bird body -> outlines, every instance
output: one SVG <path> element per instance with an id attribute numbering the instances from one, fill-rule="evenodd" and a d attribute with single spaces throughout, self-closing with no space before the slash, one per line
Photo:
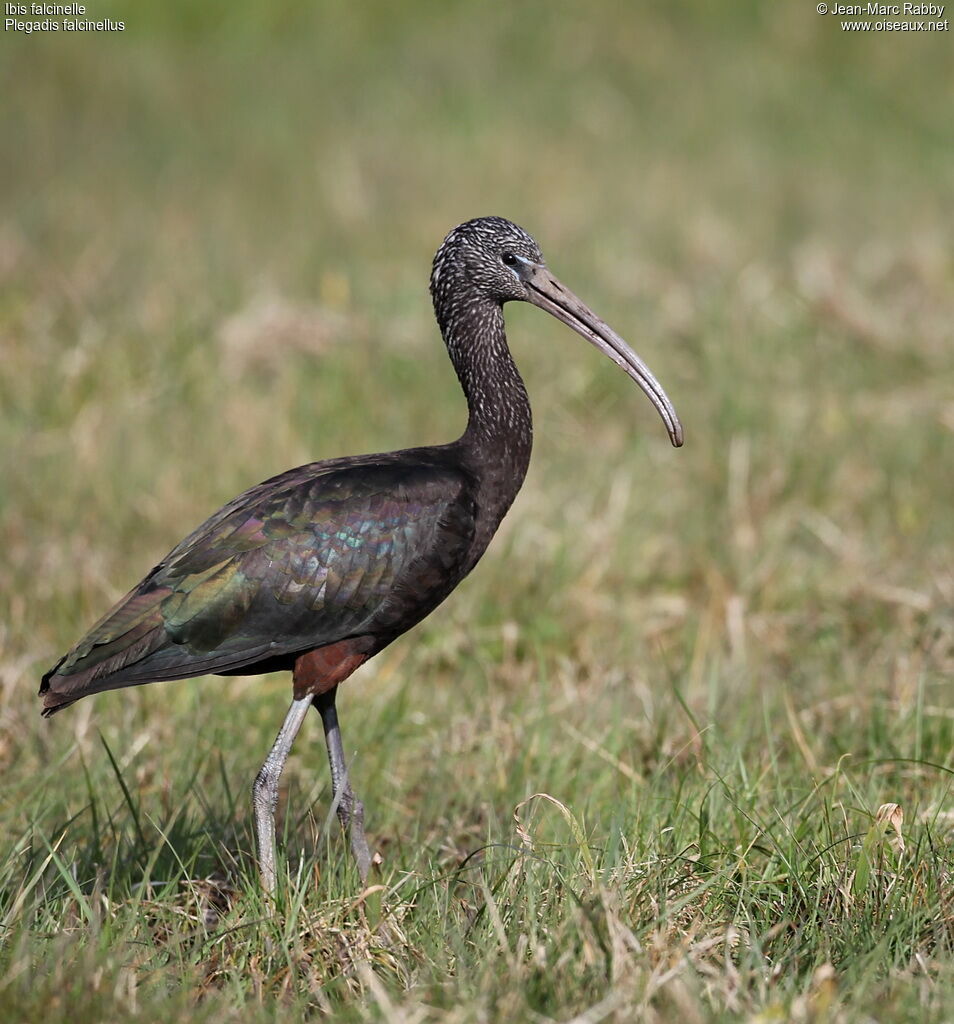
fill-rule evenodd
<path id="1" fill-rule="evenodd" d="M 364 638 L 368 658 L 433 610 L 475 564 L 486 529 L 480 530 L 476 480 L 441 449 L 414 449 L 383 455 L 315 463 L 292 470 L 248 490 L 215 514 L 175 548 L 45 677 L 43 695 L 46 715 L 86 695 L 118 687 L 205 674 L 251 674 L 292 668 L 302 654 L 346 640 Z"/>
<path id="2" fill-rule="evenodd" d="M 535 242 L 525 231 L 503 218 L 487 217 L 464 223 L 450 233 L 436 254 L 430 282 L 435 314 L 468 403 L 466 432 L 452 444 L 315 462 L 275 476 L 236 497 L 187 536 L 43 677 L 40 690 L 46 717 L 85 696 L 110 689 L 212 673 L 227 675 L 292 670 L 294 699 L 284 725 L 254 787 L 260 866 L 266 889 L 275 887 L 274 812 L 281 769 L 309 705 L 318 707 L 325 729 L 339 816 L 348 830 L 362 878 L 370 866 L 361 804 L 355 800 L 348 781 L 334 701 L 336 687 L 360 665 L 424 618 L 449 595 L 480 559 L 524 480 L 533 441 L 528 395 L 508 349 L 501 306 L 508 300 L 528 300 L 552 313 L 609 355 L 644 389 L 664 419 L 674 445 L 682 444 L 681 426 L 661 386 L 625 343 L 549 273 Z"/>

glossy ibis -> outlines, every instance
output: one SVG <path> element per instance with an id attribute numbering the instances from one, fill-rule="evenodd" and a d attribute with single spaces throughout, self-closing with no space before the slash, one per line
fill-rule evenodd
<path id="1" fill-rule="evenodd" d="M 281 771 L 309 707 L 316 707 L 323 721 L 338 815 L 364 881 L 372 861 L 363 828 L 363 808 L 349 782 L 335 706 L 336 689 L 355 669 L 425 617 L 449 595 L 480 559 L 522 484 L 531 455 L 532 427 L 528 397 L 507 345 L 502 305 L 511 299 L 534 303 L 568 325 L 612 359 L 643 389 L 663 419 L 673 445 L 682 445 L 682 429 L 670 400 L 647 367 L 618 336 L 549 272 L 535 240 L 520 227 L 497 216 L 462 223 L 449 233 L 435 255 L 430 284 L 436 318 L 468 403 L 469 419 L 463 435 L 451 444 L 315 462 L 283 473 L 237 496 L 181 542 L 43 677 L 40 692 L 46 717 L 87 695 L 116 688 L 212 673 L 226 675 L 291 670 L 294 697 L 283 726 L 252 788 L 259 862 L 264 888 L 273 890 L 276 882 L 274 817 Z"/>

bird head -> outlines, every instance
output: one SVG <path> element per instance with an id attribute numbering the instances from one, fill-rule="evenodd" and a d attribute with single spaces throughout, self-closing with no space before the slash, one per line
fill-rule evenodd
<path id="1" fill-rule="evenodd" d="M 527 281 L 535 269 L 546 265 L 536 241 L 519 226 L 503 218 L 490 216 L 478 218 L 459 225 L 448 234 L 435 256 L 431 278 L 431 291 L 436 305 L 444 296 L 457 291 L 461 281 L 467 281 L 468 290 L 476 289 L 484 296 L 500 304 L 510 300 L 528 300 Z"/>

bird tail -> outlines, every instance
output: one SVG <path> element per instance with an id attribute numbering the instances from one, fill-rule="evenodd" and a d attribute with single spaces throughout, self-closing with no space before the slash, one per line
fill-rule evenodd
<path id="1" fill-rule="evenodd" d="M 42 715 L 47 718 L 85 696 L 108 690 L 148 682 L 156 677 L 150 673 L 136 672 L 137 663 L 168 641 L 161 627 L 152 630 L 135 640 L 126 648 L 114 655 L 85 668 L 82 667 L 82 658 L 72 671 L 62 671 L 70 662 L 70 655 L 66 656 L 51 669 L 42 676 L 39 693 L 43 701 Z"/>
<path id="2" fill-rule="evenodd" d="M 70 651 L 42 676 L 38 695 L 43 699 L 43 716 L 48 717 L 86 695 L 147 681 L 136 669 L 142 660 L 169 641 L 163 628 L 159 604 L 165 595 L 162 591 L 154 590 L 146 593 L 130 592 Z"/>
<path id="3" fill-rule="evenodd" d="M 43 717 L 48 718 L 58 711 L 74 702 L 74 699 L 66 698 L 51 691 L 50 682 L 66 659 L 65 655 L 48 671 L 42 677 L 39 692 L 39 696 L 43 697 L 43 708 L 41 713 Z"/>

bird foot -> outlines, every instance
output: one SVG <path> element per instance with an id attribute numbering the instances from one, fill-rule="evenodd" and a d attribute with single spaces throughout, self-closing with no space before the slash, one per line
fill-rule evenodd
<path id="1" fill-rule="evenodd" d="M 355 798 L 349 787 L 342 794 L 337 813 L 343 830 L 349 837 L 351 850 L 362 884 L 366 883 L 372 864 L 380 863 L 380 858 L 371 854 L 364 828 L 364 804 Z"/>

